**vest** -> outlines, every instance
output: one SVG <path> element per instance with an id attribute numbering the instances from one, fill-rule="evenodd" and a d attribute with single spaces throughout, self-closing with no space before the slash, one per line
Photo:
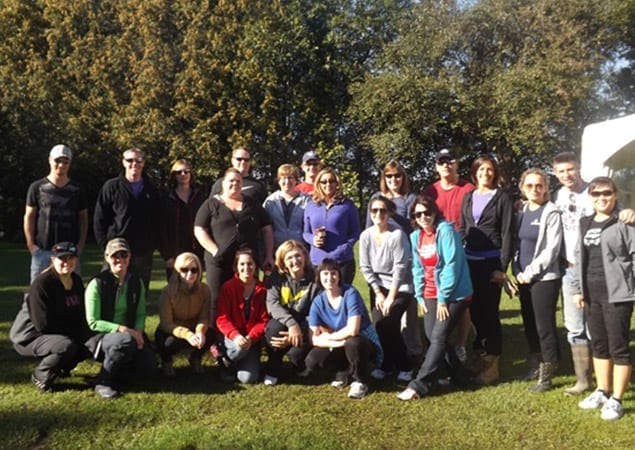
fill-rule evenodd
<path id="1" fill-rule="evenodd" d="M 113 321 L 114 313 L 119 281 L 109 270 L 105 270 L 95 277 L 100 298 L 101 308 L 101 320 Z M 139 302 L 141 291 L 141 283 L 139 278 L 131 274 L 128 280 L 125 321 L 124 325 L 130 328 L 134 328 L 136 320 L 137 308 Z"/>

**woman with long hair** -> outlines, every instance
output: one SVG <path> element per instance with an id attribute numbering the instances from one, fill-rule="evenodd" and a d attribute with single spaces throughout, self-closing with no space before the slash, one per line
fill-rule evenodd
<path id="1" fill-rule="evenodd" d="M 9 334 L 15 349 L 21 356 L 40 358 L 39 363 L 31 375 L 31 381 L 41 391 L 50 391 L 56 378 L 60 376 L 67 376 L 78 363 L 91 355 L 84 346 L 90 335 L 84 310 L 84 288 L 81 278 L 74 272 L 78 258 L 78 247 L 72 242 L 61 242 L 53 246 L 50 266 L 34 279 L 12 326 Z"/>
<path id="2" fill-rule="evenodd" d="M 155 343 L 162 362 L 163 373 L 168 377 L 173 377 L 175 373 L 172 361 L 173 355 L 182 350 L 190 350 L 189 361 L 194 373 L 203 373 L 201 360 L 204 353 L 210 346 L 212 337 L 208 330 L 210 307 L 210 291 L 206 284 L 202 283 L 202 265 L 197 255 L 188 251 L 178 255 L 174 262 L 174 272 L 159 298 L 159 324 L 155 333 Z"/>
<path id="3" fill-rule="evenodd" d="M 351 200 L 345 197 L 341 181 L 335 170 L 330 168 L 324 168 L 317 176 L 312 198 L 305 207 L 303 240 L 310 245 L 310 254 L 311 262 L 316 268 L 324 258 L 334 259 L 341 266 L 341 274 L 344 282 L 348 284 L 352 283 L 355 273 L 355 264 L 353 248 L 360 236 L 360 225 L 357 207 Z"/>
<path id="4" fill-rule="evenodd" d="M 467 261 L 462 245 L 462 240 L 452 223 L 445 221 L 435 201 L 424 195 L 419 195 L 413 204 L 411 212 L 413 224 L 417 229 L 410 234 L 413 263 L 413 278 L 415 289 L 415 297 L 424 310 L 425 330 L 430 344 L 423 362 L 415 378 L 409 383 L 408 388 L 397 396 L 402 400 L 410 400 L 422 397 L 429 392 L 434 377 L 438 376 L 439 369 L 446 368 L 452 380 L 461 384 L 464 380 L 463 366 L 455 350 L 449 343 L 449 336 L 460 321 L 471 299 L 472 287 Z"/>
<path id="5" fill-rule="evenodd" d="M 484 154 L 476 158 L 471 167 L 472 180 L 476 186 L 475 190 L 465 195 L 463 199 L 460 232 L 464 240 L 474 292 L 470 309 L 472 320 L 476 330 L 476 336 L 473 349 L 477 358 L 474 369 L 479 373 L 474 381 L 480 384 L 495 384 L 499 378 L 499 359 L 502 352 L 502 331 L 499 308 L 502 284 L 507 279 L 506 270 L 511 258 L 513 229 L 513 199 L 502 187 L 500 169 L 496 159 L 492 155 Z"/>
<path id="6" fill-rule="evenodd" d="M 520 191 L 526 199 L 517 217 L 514 238 L 514 257 L 512 268 L 518 285 L 524 329 L 529 346 L 529 372 L 525 380 L 537 378 L 538 382 L 529 389 L 533 392 L 542 392 L 552 388 L 552 379 L 560 360 L 556 322 L 556 311 L 563 272 L 561 266 L 561 253 L 563 233 L 560 213 L 557 208 L 550 200 L 548 177 L 542 169 L 527 169 L 522 175 L 519 184 Z"/>
<path id="7" fill-rule="evenodd" d="M 299 374 L 305 369 L 304 359 L 310 348 L 307 319 L 310 307 L 314 298 L 320 290 L 304 243 L 296 240 L 289 240 L 282 243 L 276 252 L 276 270 L 267 280 L 267 309 L 270 316 L 265 332 L 268 355 L 268 361 L 266 365 L 264 382 L 267 386 L 277 384 L 281 369 L 283 357 L 285 354 Z"/>
<path id="8" fill-rule="evenodd" d="M 268 318 L 266 307 L 266 286 L 257 279 L 257 267 L 252 250 L 245 248 L 236 252 L 234 262 L 234 277 L 223 284 L 219 293 L 216 326 L 224 338 L 224 345 L 226 349 L 226 357 L 221 360 L 227 362 L 227 366 L 221 368 L 221 378 L 228 383 L 237 380 L 242 383 L 254 383 L 258 381 L 260 370 L 260 356 L 265 328 Z"/>

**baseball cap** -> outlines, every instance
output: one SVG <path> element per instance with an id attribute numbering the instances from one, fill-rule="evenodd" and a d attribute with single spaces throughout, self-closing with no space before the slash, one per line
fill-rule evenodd
<path id="1" fill-rule="evenodd" d="M 436 162 L 442 159 L 454 160 L 456 159 L 454 154 L 448 149 L 444 148 L 438 152 L 435 158 Z"/>
<path id="2" fill-rule="evenodd" d="M 50 151 L 49 156 L 54 160 L 62 157 L 67 158 L 72 161 L 72 152 L 70 148 L 65 145 L 61 144 L 58 145 L 54 146 Z"/>
<path id="3" fill-rule="evenodd" d="M 120 251 L 131 252 L 127 241 L 123 238 L 112 238 L 107 244 L 105 252 L 106 256 L 111 256 L 115 254 Z"/>
<path id="4" fill-rule="evenodd" d="M 302 159 L 302 163 L 306 163 L 312 160 L 320 161 L 320 158 L 316 151 L 308 151 L 306 152 L 305 152 Z"/>
<path id="5" fill-rule="evenodd" d="M 51 250 L 54 257 L 60 257 L 68 255 L 77 257 L 77 247 L 74 243 L 66 241 L 57 243 L 53 246 Z"/>

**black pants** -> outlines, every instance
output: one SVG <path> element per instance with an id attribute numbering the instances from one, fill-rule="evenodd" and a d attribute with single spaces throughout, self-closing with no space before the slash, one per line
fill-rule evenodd
<path id="1" fill-rule="evenodd" d="M 502 329 L 499 310 L 501 293 L 501 285 L 490 281 L 493 272 L 500 269 L 500 262 L 498 258 L 490 258 L 483 260 L 468 260 L 473 289 L 473 295 L 470 307 L 472 321 L 476 330 L 474 349 L 492 355 L 500 355 L 502 351 Z"/>
<path id="2" fill-rule="evenodd" d="M 614 364 L 621 365 L 632 365 L 631 351 L 629 347 L 630 335 L 630 325 L 633 308 L 633 302 L 609 303 L 608 298 L 604 296 L 599 298 L 597 296 L 587 299 L 587 320 L 591 342 L 593 357 L 600 359 L 612 359 Z"/>
<path id="3" fill-rule="evenodd" d="M 158 327 L 155 332 L 155 343 L 157 351 L 160 356 L 162 361 L 171 361 L 173 356 L 179 352 L 182 351 L 190 350 L 190 358 L 202 358 L 203 354 L 208 351 L 213 341 L 214 336 L 212 332 L 208 331 L 205 337 L 205 345 L 200 349 L 192 347 L 186 339 L 182 339 L 177 337 L 172 334 L 168 334 Z"/>
<path id="4" fill-rule="evenodd" d="M 375 293 L 371 288 L 371 293 L 372 317 L 381 345 L 384 350 L 384 358 L 382 368 L 384 371 L 389 372 L 395 369 L 399 371 L 409 371 L 407 351 L 401 332 L 401 318 L 408 307 L 412 299 L 411 294 L 405 293 L 398 293 L 387 316 L 384 316 L 375 306 Z M 385 296 L 389 292 L 385 289 L 381 288 Z"/>
<path id="5" fill-rule="evenodd" d="M 556 280 L 540 281 L 529 284 L 519 284 L 519 294 L 524 328 L 530 351 L 541 354 L 543 362 L 555 363 L 559 361 L 560 357 L 557 333 L 556 320 L 557 303 L 561 284 L 561 279 Z"/>
<path id="6" fill-rule="evenodd" d="M 343 381 L 347 384 L 352 381 L 358 381 L 363 383 L 367 383 L 370 377 L 369 364 L 376 351 L 374 345 L 365 337 L 359 335 L 347 338 L 343 347 L 328 349 L 330 348 L 313 347 L 308 354 L 305 360 L 306 367 L 313 372 L 316 368 L 321 368 L 337 372 L 335 379 L 339 381 Z"/>
<path id="7" fill-rule="evenodd" d="M 216 319 L 216 308 L 218 296 L 222 284 L 232 278 L 234 271 L 233 273 L 232 263 L 226 264 L 220 262 L 207 252 L 205 252 L 205 260 L 206 278 L 207 284 L 210 290 L 211 297 L 210 306 L 211 304 L 210 327 L 216 329 L 215 321 Z"/>
<path id="8" fill-rule="evenodd" d="M 55 334 L 45 334 L 24 345 L 14 344 L 15 351 L 22 356 L 30 357 L 41 358 L 40 362 L 32 374 L 40 381 L 46 383 L 50 383 L 60 372 L 72 370 L 78 363 L 87 358 L 90 354 L 83 344 L 75 341 L 68 336 Z"/>
<path id="9" fill-rule="evenodd" d="M 305 323 L 300 325 L 302 330 L 303 338 L 303 345 L 299 347 L 290 346 L 283 349 L 271 347 L 271 341 L 272 337 L 278 337 L 280 332 L 289 330 L 286 326 L 274 319 L 270 319 L 267 323 L 265 331 L 265 339 L 267 346 L 268 360 L 265 367 L 265 374 L 278 378 L 279 377 L 282 365 L 282 361 L 285 354 L 294 367 L 299 371 L 303 370 L 305 366 L 304 360 L 309 350 L 308 327 Z"/>

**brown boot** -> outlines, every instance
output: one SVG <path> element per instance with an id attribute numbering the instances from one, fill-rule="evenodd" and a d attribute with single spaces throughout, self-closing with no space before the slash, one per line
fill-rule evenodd
<path id="1" fill-rule="evenodd" d="M 573 387 L 569 388 L 563 392 L 567 395 L 577 395 L 594 390 L 593 389 L 592 370 L 592 361 L 590 344 L 576 344 L 571 346 L 571 350 L 575 375 L 576 375 L 576 383 Z"/>
<path id="2" fill-rule="evenodd" d="M 499 362 L 499 355 L 491 355 L 489 354 L 482 357 L 483 362 L 483 366 L 481 371 L 475 379 L 475 383 L 482 385 L 492 385 L 498 382 L 499 378 L 499 370 L 498 366 Z"/>

